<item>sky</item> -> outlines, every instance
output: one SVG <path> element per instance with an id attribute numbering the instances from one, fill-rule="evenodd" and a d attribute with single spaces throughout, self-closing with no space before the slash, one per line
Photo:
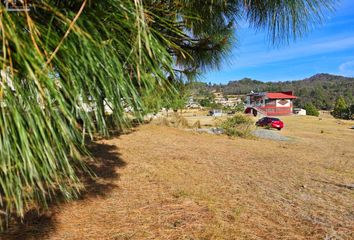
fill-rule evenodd
<path id="1" fill-rule="evenodd" d="M 298 80 L 306 78 L 319 73 L 326 73 L 354 77 L 354 0 L 342 0 L 338 5 L 334 13 L 328 13 L 326 18 L 322 24 L 317 26 L 300 39 L 278 46 L 273 46 L 268 38 L 265 30 L 257 30 L 250 28 L 245 22 L 236 30 L 237 42 L 219 70 L 209 71 L 201 77 L 201 81 L 215 83 L 226 83 L 233 80 L 237 80 L 247 77 L 258 80 L 265 81 L 277 81 Z"/>

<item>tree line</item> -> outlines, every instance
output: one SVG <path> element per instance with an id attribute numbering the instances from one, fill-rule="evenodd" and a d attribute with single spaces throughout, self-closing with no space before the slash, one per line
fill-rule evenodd
<path id="1" fill-rule="evenodd" d="M 227 84 L 214 84 L 200 83 L 193 85 L 194 91 L 218 91 L 222 92 L 226 95 L 242 95 L 250 93 L 252 91 L 256 92 L 287 91 L 293 91 L 298 98 L 294 101 L 294 105 L 298 107 L 305 108 L 306 105 L 311 104 L 316 108 L 322 110 L 333 110 L 337 99 L 338 99 L 341 95 L 348 105 L 354 104 L 354 78 L 325 74 L 318 74 L 309 78 L 295 81 L 273 82 L 264 82 L 247 78 L 237 81 L 231 81 Z"/>

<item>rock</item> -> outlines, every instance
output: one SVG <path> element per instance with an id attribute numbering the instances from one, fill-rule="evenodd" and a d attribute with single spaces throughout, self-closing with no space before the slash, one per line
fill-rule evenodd
<path id="1" fill-rule="evenodd" d="M 287 137 L 283 136 L 278 132 L 272 131 L 274 130 L 261 129 L 257 129 L 252 132 L 252 133 L 255 137 L 267 139 L 278 141 L 290 141 L 291 139 Z"/>

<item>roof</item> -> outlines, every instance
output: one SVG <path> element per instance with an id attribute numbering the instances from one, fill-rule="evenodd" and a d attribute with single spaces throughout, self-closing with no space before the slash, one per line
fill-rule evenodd
<path id="1" fill-rule="evenodd" d="M 297 97 L 293 95 L 291 94 L 293 93 L 287 92 L 267 92 L 266 95 L 269 99 L 296 99 Z"/>

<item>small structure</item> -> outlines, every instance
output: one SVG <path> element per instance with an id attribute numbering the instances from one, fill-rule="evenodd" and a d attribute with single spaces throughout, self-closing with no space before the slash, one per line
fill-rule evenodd
<path id="1" fill-rule="evenodd" d="M 241 103 L 243 101 L 239 98 L 230 98 L 226 97 L 228 98 L 215 98 L 215 103 L 220 104 L 225 107 L 234 107 Z"/>
<path id="2" fill-rule="evenodd" d="M 249 113 L 255 116 L 259 114 L 266 116 L 272 116 L 291 115 L 293 112 L 293 100 L 298 97 L 294 96 L 292 91 L 287 92 L 269 92 L 251 93 L 247 95 L 246 102 L 246 108 L 245 113 Z"/>
<path id="3" fill-rule="evenodd" d="M 294 108 L 294 114 L 301 116 L 306 116 L 307 114 L 306 110 L 301 108 Z"/>
<path id="4" fill-rule="evenodd" d="M 241 103 L 242 103 L 242 99 L 238 96 L 232 95 L 225 95 L 221 92 L 213 92 L 214 98 L 214 102 L 217 104 L 219 104 L 225 107 L 234 107 Z"/>
<path id="5" fill-rule="evenodd" d="M 192 96 L 190 97 L 189 97 L 185 106 L 186 108 L 191 109 L 200 109 L 201 107 L 201 105 L 197 102 L 196 102 Z"/>
<path id="6" fill-rule="evenodd" d="M 219 117 L 221 117 L 223 115 L 223 111 L 220 109 L 212 109 L 214 110 L 210 110 L 208 114 L 208 116 Z"/>

